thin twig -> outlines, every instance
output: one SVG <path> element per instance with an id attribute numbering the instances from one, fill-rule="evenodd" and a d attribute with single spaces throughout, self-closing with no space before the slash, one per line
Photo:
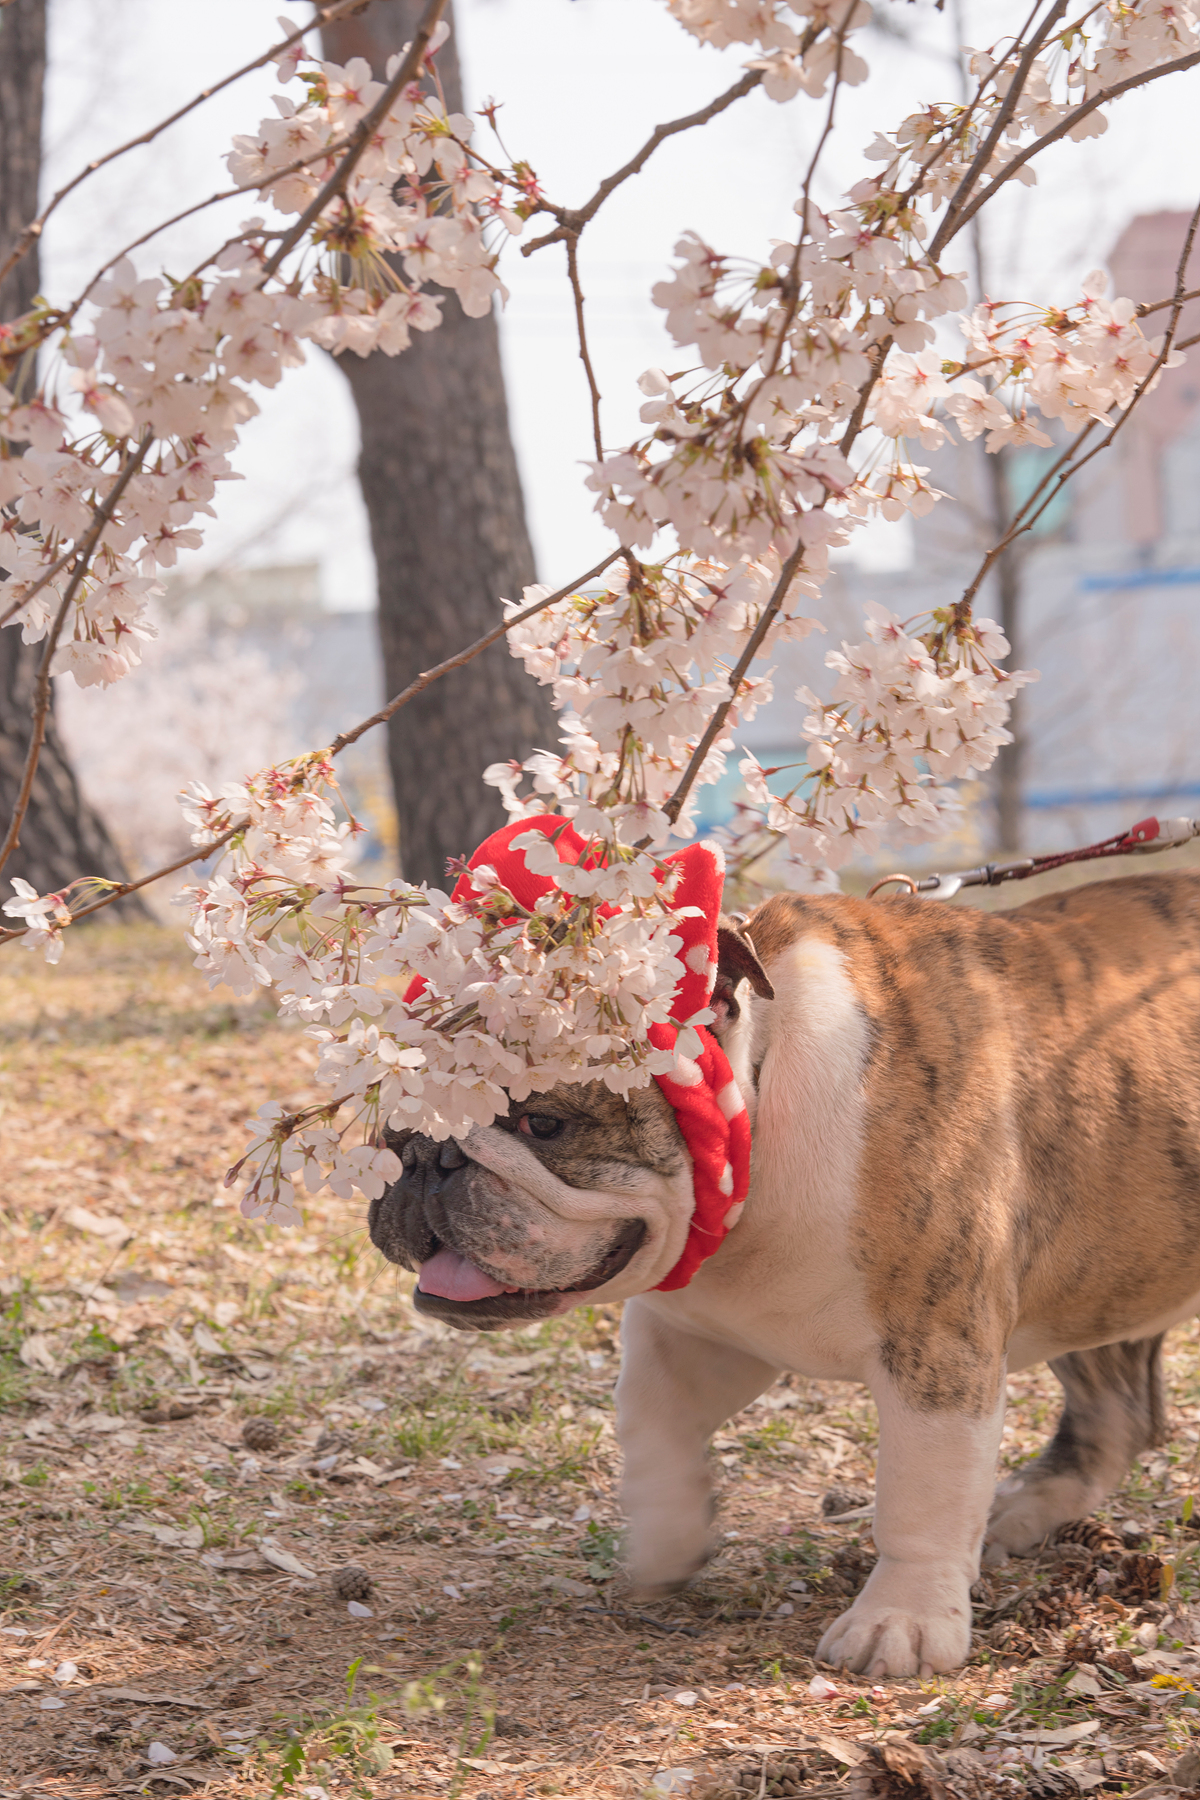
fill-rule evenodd
<path id="1" fill-rule="evenodd" d="M 715 710 L 686 767 L 679 783 L 662 810 L 673 825 L 676 821 L 687 796 L 708 753 L 724 725 L 727 716 L 735 702 L 740 684 L 779 609 L 803 558 L 805 546 L 800 541 L 784 564 L 778 581 L 729 679 L 729 696 Z"/>
<path id="2" fill-rule="evenodd" d="M 76 554 L 76 547 L 72 546 L 26 590 L 21 599 L 13 602 L 0 616 L 0 629 L 4 626 L 34 598 L 72 559 Z"/>
<path id="3" fill-rule="evenodd" d="M 626 164 L 602 181 L 589 201 L 579 209 L 561 208 L 543 201 L 541 209 L 550 212 L 559 220 L 554 230 L 522 247 L 522 255 L 528 257 L 537 250 L 581 232 L 616 188 L 641 170 L 659 145 L 672 136 L 708 122 L 761 84 L 763 71 L 748 71 L 731 87 L 703 108 L 685 117 L 657 126 L 645 144 Z"/>
<path id="4" fill-rule="evenodd" d="M 1153 303 L 1142 303 L 1135 308 L 1137 318 L 1143 318 L 1157 311 L 1175 305 L 1178 298 L 1176 294 Z M 1193 288 L 1182 296 L 1184 304 L 1200 297 L 1200 288 Z"/>
<path id="5" fill-rule="evenodd" d="M 600 409 L 601 397 L 589 351 L 585 325 L 584 300 L 578 272 L 578 233 L 568 233 L 565 238 L 567 254 L 568 277 L 573 294 L 580 358 L 583 363 L 589 387 L 595 452 L 598 461 L 603 459 Z"/>
<path id="6" fill-rule="evenodd" d="M 363 722 L 335 738 L 330 748 L 330 755 L 336 755 L 376 725 L 387 722 L 400 708 L 442 676 L 470 661 L 517 625 L 577 591 L 585 583 L 602 573 L 622 554 L 618 549 L 575 581 L 509 617 L 465 649 L 420 675 L 381 709 Z"/>
<path id="7" fill-rule="evenodd" d="M 94 173 L 133 149 L 146 145 L 179 120 L 245 75 L 262 66 L 302 38 L 316 26 L 331 23 L 344 13 L 355 11 L 362 0 L 337 0 L 337 4 L 329 5 L 316 4 L 313 18 L 256 58 L 209 88 L 203 90 L 185 105 L 143 133 L 91 162 L 55 193 L 42 211 L 21 233 L 8 257 L 0 267 L 0 284 L 40 237 L 49 218 L 65 198 Z"/>
<path id="8" fill-rule="evenodd" d="M 206 844 L 195 847 L 175 862 L 133 881 L 118 884 L 91 905 L 72 914 L 72 924 L 136 891 L 188 866 L 205 861 L 212 854 L 250 826 L 251 822 L 248 814 Z"/>
<path id="9" fill-rule="evenodd" d="M 4 868 L 19 840 L 20 829 L 27 812 L 45 733 L 51 698 L 51 665 L 62 627 L 101 536 L 130 480 L 141 465 L 152 438 L 152 432 L 147 428 L 134 451 L 130 454 L 107 497 L 96 513 L 95 520 L 79 549 L 79 558 L 48 635 L 35 684 L 33 726 L 16 803 L 0 853 L 0 871 Z"/>
<path id="10" fill-rule="evenodd" d="M 471 660 L 513 627 L 578 590 L 586 582 L 601 574 L 622 552 L 616 551 L 572 583 L 517 613 L 461 652 L 420 676 L 376 714 L 336 738 L 330 748 L 330 755 L 335 756 L 374 726 L 384 722 L 419 693 L 445 674 Z M 104 895 L 72 916 L 72 923 L 85 918 L 124 897 L 190 865 L 202 861 L 249 826 L 249 817 L 240 820 L 204 845 L 195 848 L 181 858 L 134 881 L 115 885 Z M 27 927 L 0 928 L 0 942 L 25 936 Z"/>
<path id="11" fill-rule="evenodd" d="M 1054 24 L 1067 11 L 1067 0 L 1056 0 L 1026 46 L 1009 87 L 987 133 L 949 202 L 946 214 L 927 252 L 928 260 L 936 263 L 941 250 L 958 229 L 959 212 L 992 154 L 1001 134 L 1011 118 L 1026 83 L 1034 60 Z"/>
<path id="12" fill-rule="evenodd" d="M 351 146 L 338 168 L 283 238 L 264 268 L 259 285 L 263 285 L 276 271 L 285 257 L 329 204 L 345 187 L 369 145 L 376 127 L 384 119 L 397 98 L 419 72 L 431 37 L 449 0 L 429 0 L 429 4 L 401 65 L 372 107 L 359 122 L 351 137 Z"/>
<path id="13" fill-rule="evenodd" d="M 1191 217 L 1177 267 L 1175 299 L 1172 303 L 1172 314 L 1159 351 L 1150 369 L 1135 389 L 1128 405 L 1103 439 L 1078 461 L 1072 459 L 1083 441 L 1082 435 L 1042 480 L 1017 513 L 1004 537 L 988 552 L 959 604 L 969 606 L 992 565 L 1014 539 L 1032 529 L 1065 484 L 1110 444 L 1125 424 L 1161 369 L 1172 347 L 1174 333 L 1188 296 L 1185 288 L 1186 272 L 1200 220 L 1199 202 Z M 1038 505 L 1034 505 L 1042 491 L 1056 474 L 1053 484 Z"/>
<path id="14" fill-rule="evenodd" d="M 1041 150 L 1069 133 L 1074 126 L 1096 109 L 1124 93 L 1162 77 L 1191 68 L 1200 62 L 1200 49 L 1177 59 L 1131 76 L 1103 90 L 1073 110 L 1050 131 L 1018 153 L 957 217 L 952 230 L 946 231 L 949 220 L 944 221 L 930 248 L 929 256 L 932 260 L 944 246 L 1016 172 Z"/>

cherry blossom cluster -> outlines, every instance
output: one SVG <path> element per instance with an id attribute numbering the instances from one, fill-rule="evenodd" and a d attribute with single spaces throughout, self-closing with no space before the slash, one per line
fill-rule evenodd
<path id="1" fill-rule="evenodd" d="M 384 1134 L 414 1129 L 440 1140 L 490 1122 L 516 1100 L 563 1082 L 598 1079 L 622 1095 L 701 1049 L 694 1028 L 713 1015 L 673 1020 L 674 992 L 684 972 L 671 902 L 674 874 L 653 857 L 600 840 L 578 865 L 563 864 L 547 834 L 535 828 L 513 841 L 533 873 L 552 874 L 556 884 L 532 910 L 522 907 L 488 866 L 476 868 L 459 897 L 397 881 L 378 889 L 356 883 L 349 861 L 354 822 L 337 820 L 333 766 L 319 754 L 264 772 L 246 785 L 228 785 L 218 797 L 195 786 L 184 802 L 198 845 L 237 826 L 221 867 L 184 893 L 197 968 L 239 993 L 272 987 L 284 1015 L 301 1019 L 320 1046 L 317 1079 L 334 1091 L 331 1099 L 291 1116 L 268 1104 L 251 1124 L 252 1141 L 232 1174 L 248 1177 L 244 1213 L 294 1224 L 297 1188 L 378 1195 L 400 1169 Z M 657 1051 L 648 1040 L 652 1024 L 679 1025 L 677 1048 Z"/>
<path id="2" fill-rule="evenodd" d="M 785 841 L 799 862 L 838 868 L 854 855 L 877 850 L 885 833 L 897 824 L 918 841 L 951 828 L 961 807 L 951 783 L 987 768 L 1010 737 L 1005 725 L 1013 695 L 1036 677 L 1028 672 L 999 670 L 997 663 L 1011 648 L 993 620 L 971 618 L 959 609 L 935 613 L 917 634 L 884 607 L 869 602 L 866 641 L 826 653 L 826 664 L 838 674 L 831 701 L 823 701 L 804 687 L 796 695 L 809 709 L 799 734 L 807 746 L 806 767 L 784 795 L 772 793 L 767 779 L 781 770 L 764 770 L 750 754 L 739 765 L 750 798 L 761 814 L 743 821 L 743 834 L 750 835 L 762 825 Z"/>
<path id="3" fill-rule="evenodd" d="M 1183 57 L 1199 45 L 1197 9 L 1171 0 L 1109 0 L 1085 10 L 1080 18 L 1050 38 L 1032 64 L 1011 108 L 1007 100 L 1026 46 L 1009 38 L 1002 47 L 964 52 L 978 87 L 970 103 L 933 104 L 907 117 L 894 133 L 879 133 L 865 155 L 885 167 L 873 181 L 860 186 L 876 217 L 883 218 L 921 193 L 936 205 L 950 199 L 990 139 L 992 145 L 979 172 L 986 178 L 997 178 L 1031 145 L 1061 127 L 1074 142 L 1105 133 L 1108 121 L 1100 103 L 1076 119 L 1078 109 L 1126 79 Z M 1037 174 L 1027 160 L 1013 172 L 1013 178 L 1034 186 Z"/>
<path id="4" fill-rule="evenodd" d="M 728 567 L 704 561 L 649 566 L 630 555 L 603 592 L 570 596 L 509 631 L 510 650 L 540 682 L 551 685 L 555 707 L 563 714 L 562 751 L 539 751 L 522 763 L 494 764 L 483 779 L 500 789 L 508 813 L 519 817 L 550 810 L 572 818 L 579 830 L 628 844 L 693 834 L 695 788 L 720 779 L 735 727 L 773 696 L 766 674 L 743 678 L 724 727 L 702 764 L 684 809 L 673 826 L 662 808 L 673 792 L 712 714 L 730 695 L 730 676 L 781 575 L 777 558 Z M 763 656 L 784 639 L 800 640 L 815 623 L 796 612 L 794 602 L 807 589 L 795 581 L 762 643 Z M 525 589 L 523 605 L 528 606 L 546 590 Z M 517 793 L 527 776 L 531 789 Z"/>
<path id="5" fill-rule="evenodd" d="M 442 100 L 414 83 L 398 96 L 378 125 L 343 192 L 321 214 L 309 235 L 315 260 L 304 287 L 316 315 L 305 333 L 335 353 L 348 349 L 365 356 L 376 347 L 393 354 L 408 347 L 413 330 L 428 331 L 440 324 L 442 297 L 425 291 L 429 283 L 454 290 L 468 316 L 487 315 L 497 294 L 508 297 L 496 271 L 498 241 L 520 232 L 537 184 L 523 165 L 505 173 L 485 167 L 471 149 L 474 123 L 462 113 L 448 113 Z M 294 49 L 286 54 L 280 73 L 304 84 L 303 99 L 275 96 L 276 117 L 263 119 L 256 133 L 237 136 L 227 164 L 239 186 L 254 188 L 283 215 L 302 214 L 317 200 L 352 132 L 372 109 L 402 65 L 400 53 L 388 60 L 384 81 L 375 80 L 365 59 L 302 66 Z M 434 34 L 433 50 L 449 35 L 443 22 Z M 404 273 L 398 273 L 387 257 L 399 258 Z"/>
<path id="6" fill-rule="evenodd" d="M 202 542 L 201 517 L 210 512 L 218 482 L 235 478 L 229 459 L 243 425 L 259 411 L 252 389 L 275 386 L 286 369 L 303 362 L 305 338 L 333 351 L 398 353 L 441 322 L 441 298 L 425 291 L 429 282 L 454 289 L 468 314 L 486 314 L 500 285 L 490 239 L 518 232 L 536 185 L 522 168 L 495 180 L 469 151 L 472 124 L 414 83 L 399 94 L 374 131 L 347 185 L 314 218 L 281 273 L 268 278 L 269 251 L 281 234 L 256 217 L 206 265 L 182 281 L 142 275 L 125 256 L 66 314 L 42 306 L 6 334 L 12 349 L 0 366 L 26 370 L 40 343 L 56 341 L 58 352 L 37 392 L 26 398 L 0 384 L 0 623 L 19 626 L 27 643 L 58 632 L 54 668 L 86 686 L 120 679 L 139 661 L 139 644 L 154 633 L 147 613 L 159 573 Z M 239 186 L 258 193 L 286 218 L 318 200 L 355 128 L 385 91 L 364 61 L 302 65 L 298 43 L 283 54 L 280 73 L 305 87 L 303 101 L 276 96 L 277 116 L 236 141 L 227 161 Z M 384 258 L 400 257 L 403 275 Z"/>

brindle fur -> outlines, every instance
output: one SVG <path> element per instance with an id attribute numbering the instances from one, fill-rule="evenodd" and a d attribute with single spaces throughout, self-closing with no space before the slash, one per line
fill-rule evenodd
<path id="1" fill-rule="evenodd" d="M 871 1029 L 866 1140 L 853 1242 L 890 1373 L 915 1407 L 985 1413 L 992 1401 L 996 1355 L 1025 1319 L 1055 1321 L 1070 1415 L 1081 1406 L 1078 1351 L 1119 1338 L 1200 1294 L 1200 876 L 1176 873 L 1099 883 L 995 914 L 901 898 L 875 904 L 839 897 L 774 896 L 752 914 L 747 928 L 766 967 L 801 937 L 825 936 L 844 952 Z M 1114 1379 L 1111 1354 L 1088 1360 L 1103 1385 Z"/>
<path id="2" fill-rule="evenodd" d="M 1023 1488 L 1069 1479 L 1095 1497 L 1080 1510 L 1089 1512 L 1116 1485 L 1138 1454 L 1165 1441 L 1165 1405 L 1161 1358 L 1163 1334 L 1142 1340 L 1112 1344 L 1055 1358 L 1050 1366 L 1065 1390 L 1065 1405 L 1052 1440 L 1035 1460 L 1020 1471 Z"/>

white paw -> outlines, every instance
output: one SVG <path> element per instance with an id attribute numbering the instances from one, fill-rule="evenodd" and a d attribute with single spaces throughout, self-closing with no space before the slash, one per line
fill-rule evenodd
<path id="1" fill-rule="evenodd" d="M 712 1554 L 711 1529 L 704 1514 L 681 1517 L 679 1511 L 665 1517 L 656 1509 L 655 1516 L 631 1517 L 626 1547 L 626 1565 L 629 1578 L 635 1591 L 644 1598 L 663 1597 L 681 1590 L 707 1562 Z"/>
<path id="2" fill-rule="evenodd" d="M 833 1666 L 876 1677 L 926 1675 L 954 1670 L 967 1659 L 971 1637 L 971 1611 L 969 1587 L 965 1579 L 927 1565 L 887 1564 L 882 1559 L 858 1598 L 825 1632 L 817 1648 L 817 1659 Z"/>
<path id="3" fill-rule="evenodd" d="M 1007 1555 L 1023 1553 L 1042 1543 L 1050 1534 L 1067 1521 L 1088 1516 L 1103 1499 L 1103 1492 L 1073 1475 L 1052 1476 L 1041 1479 L 1029 1479 L 1019 1474 L 1008 1478 L 997 1487 L 987 1527 L 983 1561 L 989 1565 L 1001 1564 Z"/>

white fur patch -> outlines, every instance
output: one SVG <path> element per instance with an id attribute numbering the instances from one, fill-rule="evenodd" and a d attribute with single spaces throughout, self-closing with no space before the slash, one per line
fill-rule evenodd
<path id="1" fill-rule="evenodd" d="M 735 1227 L 741 1217 L 745 1207 L 745 1201 L 735 1203 L 729 1208 L 724 1218 L 725 1230 L 730 1231 Z"/>
<path id="2" fill-rule="evenodd" d="M 730 1163 L 726 1161 L 718 1183 L 719 1192 L 728 1196 L 733 1193 L 733 1171 Z"/>
<path id="3" fill-rule="evenodd" d="M 736 1081 L 731 1081 L 716 1094 L 718 1107 L 726 1120 L 731 1120 L 745 1110 L 745 1103 Z"/>

